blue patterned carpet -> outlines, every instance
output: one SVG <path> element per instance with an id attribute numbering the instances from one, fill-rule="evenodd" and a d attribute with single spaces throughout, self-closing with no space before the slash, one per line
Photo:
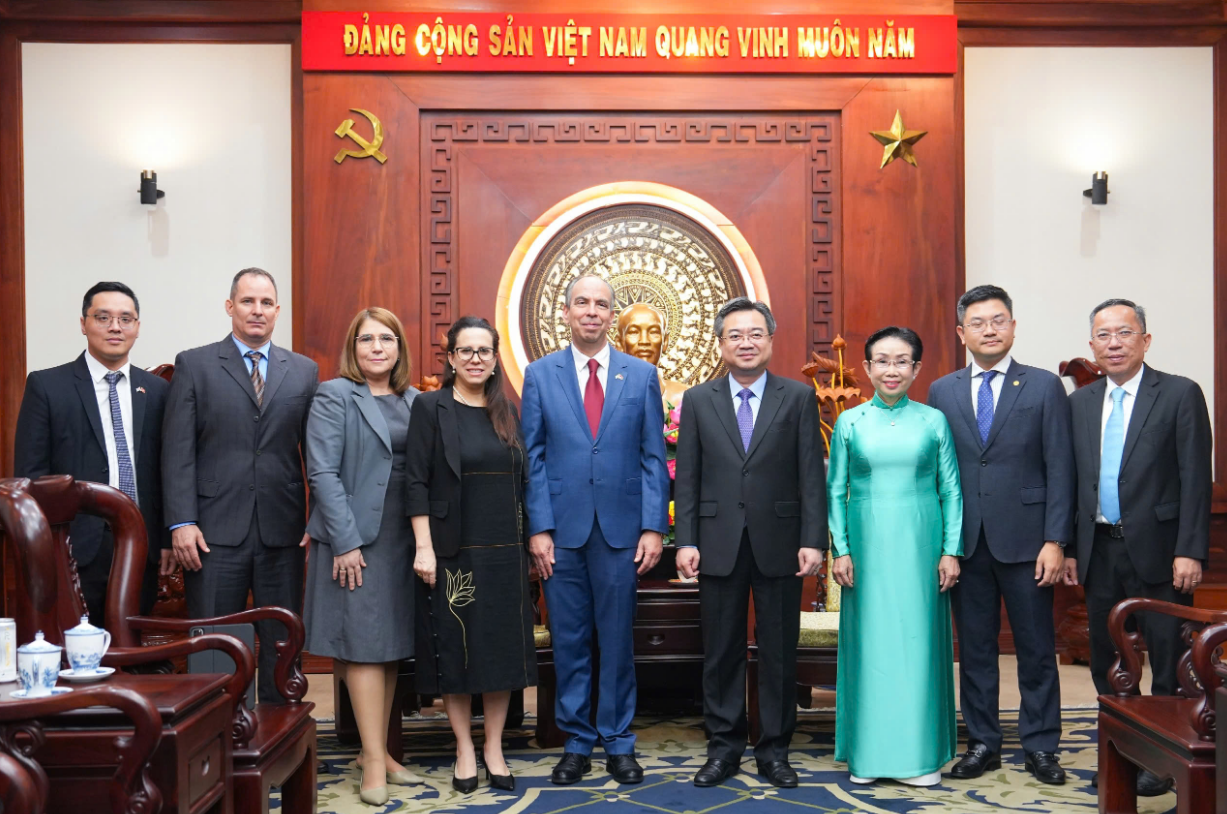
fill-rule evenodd
<path id="1" fill-rule="evenodd" d="M 628 814 L 633 811 L 672 814 L 804 814 L 920 813 L 995 814 L 1005 811 L 1032 812 L 1096 812 L 1097 800 L 1089 782 L 1096 763 L 1096 723 L 1094 710 L 1067 710 L 1063 717 L 1062 761 L 1070 775 L 1067 785 L 1056 787 L 1041 785 L 1023 770 L 1014 714 L 1008 713 L 1003 769 L 974 781 L 946 781 L 934 789 L 916 789 L 887 781 L 867 787 L 849 783 L 845 766 L 833 762 L 833 717 L 823 713 L 803 713 L 793 744 L 792 762 L 802 778 L 799 789 L 776 790 L 754 773 L 740 773 L 722 787 L 698 790 L 690 783 L 705 754 L 701 723 L 696 719 L 637 719 L 638 755 L 647 777 L 639 786 L 619 786 L 605 773 L 602 755 L 594 755 L 592 775 L 570 788 L 553 786 L 548 778 L 561 750 L 537 750 L 530 729 L 509 733 L 506 756 L 517 781 L 516 794 L 493 792 L 485 781 L 473 795 L 458 795 L 450 785 L 455 744 L 443 718 L 406 722 L 407 766 L 425 780 L 421 785 L 390 789 L 394 796 L 383 810 L 366 806 L 357 799 L 358 777 L 354 761 L 358 749 L 338 743 L 330 723 L 319 724 L 319 752 L 322 763 L 318 812 L 333 814 L 381 812 L 451 812 L 465 810 L 494 814 Z M 1140 801 L 1140 811 L 1149 814 L 1174 812 L 1175 794 Z"/>

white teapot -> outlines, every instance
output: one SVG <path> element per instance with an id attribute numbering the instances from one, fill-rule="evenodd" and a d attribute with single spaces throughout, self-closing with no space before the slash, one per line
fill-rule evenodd
<path id="1" fill-rule="evenodd" d="M 102 672 L 99 668 L 101 660 L 111 642 L 111 636 L 108 631 L 91 625 L 87 616 L 82 616 L 79 625 L 65 632 L 65 646 L 69 662 L 74 674 L 83 675 Z"/>
<path id="2" fill-rule="evenodd" d="M 50 696 L 57 681 L 60 669 L 62 647 L 45 641 L 43 631 L 37 631 L 34 641 L 18 647 L 17 656 L 19 681 L 26 697 L 30 698 Z"/>

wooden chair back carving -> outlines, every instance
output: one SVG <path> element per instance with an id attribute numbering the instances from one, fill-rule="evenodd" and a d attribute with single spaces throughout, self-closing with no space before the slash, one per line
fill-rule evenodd
<path id="1" fill-rule="evenodd" d="M 1090 384 L 1102 378 L 1106 375 L 1105 371 L 1092 361 L 1082 357 L 1077 357 L 1072 360 L 1061 362 L 1058 370 L 1060 376 L 1071 378 L 1074 382 L 1076 388 L 1080 388 Z"/>

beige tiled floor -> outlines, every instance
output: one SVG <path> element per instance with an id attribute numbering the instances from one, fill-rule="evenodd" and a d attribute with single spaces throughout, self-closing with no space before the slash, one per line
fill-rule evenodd
<path id="1" fill-rule="evenodd" d="M 1097 695 L 1090 677 L 1089 668 L 1084 665 L 1060 665 L 1060 675 L 1062 706 L 1067 707 L 1095 707 Z M 313 674 L 308 676 L 309 684 L 307 699 L 316 702 L 315 718 L 332 718 L 334 714 L 332 696 L 332 676 L 327 674 Z M 1003 656 L 1000 660 L 1001 686 L 1000 705 L 1002 709 L 1018 708 L 1020 701 L 1017 678 L 1017 659 L 1013 656 Z M 526 691 L 525 704 L 527 710 L 536 713 L 536 694 L 534 688 Z M 815 700 L 819 706 L 833 706 L 833 694 L 819 693 Z M 1141 685 L 1144 692 L 1149 690 L 1150 680 L 1149 669 L 1145 667 Z M 958 677 L 956 669 L 956 689 Z"/>

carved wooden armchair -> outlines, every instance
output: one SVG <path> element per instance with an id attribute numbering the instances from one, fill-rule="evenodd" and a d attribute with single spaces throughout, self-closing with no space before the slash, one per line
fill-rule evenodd
<path id="1" fill-rule="evenodd" d="M 1174 778 L 1177 789 L 1177 813 L 1215 812 L 1215 692 L 1221 681 L 1215 669 L 1216 652 L 1227 640 L 1227 612 L 1203 610 L 1145 598 L 1130 598 L 1113 607 L 1107 626 L 1120 657 L 1109 674 L 1114 695 L 1101 695 L 1098 731 L 1099 811 L 1108 814 L 1137 811 L 1136 778 L 1139 766 L 1163 778 Z M 1142 633 L 1126 630 L 1127 619 L 1140 612 L 1173 616 L 1185 620 L 1184 637 L 1191 647 L 1180 660 L 1178 675 L 1183 696 L 1148 696 L 1140 695 Z"/>
<path id="2" fill-rule="evenodd" d="M 118 709 L 134 723 L 133 735 L 115 738 L 114 751 L 118 759 L 118 767 L 110 789 L 110 810 L 115 814 L 155 814 L 162 808 L 162 794 L 149 776 L 149 764 L 162 736 L 162 719 L 155 705 L 143 695 L 126 688 L 100 686 L 79 689 L 72 694 L 0 703 L 0 785 L 4 785 L 3 810 L 6 814 L 40 814 L 45 810 L 50 786 L 48 776 L 38 762 L 38 751 L 44 741 L 41 718 L 91 706 L 104 706 Z"/>
<path id="3" fill-rule="evenodd" d="M 79 512 L 102 516 L 111 528 L 114 541 L 114 555 L 106 600 L 106 618 L 127 620 L 127 624 L 112 624 L 113 647 L 103 663 L 129 665 L 193 651 L 190 645 L 205 636 L 169 645 L 139 648 L 141 631 L 186 633 L 198 626 L 248 623 L 268 619 L 280 621 L 288 632 L 287 639 L 279 642 L 274 681 L 288 704 L 259 704 L 249 711 L 241 701 L 254 673 L 254 658 L 248 648 L 229 636 L 239 647 L 231 656 L 240 667 L 227 691 L 235 700 L 235 719 L 232 735 L 235 811 L 267 813 L 270 788 L 281 787 L 281 810 L 290 814 L 314 814 L 316 801 L 316 727 L 310 714 L 315 704 L 301 701 L 308 686 L 299 666 L 305 635 L 300 616 L 283 608 L 261 607 L 225 616 L 197 620 L 138 617 L 140 588 L 147 545 L 143 519 L 135 503 L 120 491 L 101 484 L 74 480 L 69 476 L 49 476 L 29 483 L 29 490 L 50 523 L 53 542 L 48 552 L 18 551 L 25 561 L 42 557 L 53 563 L 59 598 L 38 622 L 50 641 L 62 642 L 62 631 L 76 625 L 85 610 L 67 540 L 70 523 Z M 35 579 L 19 587 L 18 631 L 23 640 L 33 637 L 31 610 L 40 603 L 23 601 L 20 593 L 40 590 Z"/>

